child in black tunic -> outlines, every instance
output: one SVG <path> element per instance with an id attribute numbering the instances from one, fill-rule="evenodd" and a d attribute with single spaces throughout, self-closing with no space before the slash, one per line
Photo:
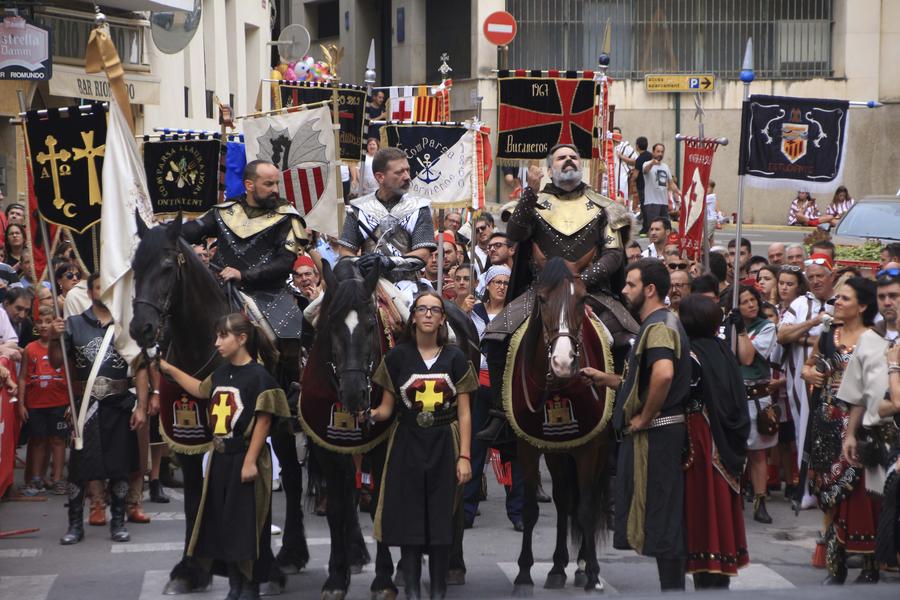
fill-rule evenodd
<path id="1" fill-rule="evenodd" d="M 443 598 L 446 592 L 446 578 L 449 567 L 449 551 L 453 538 L 452 523 L 453 501 L 457 485 L 463 485 L 471 479 L 470 443 L 471 439 L 470 393 L 478 388 L 477 378 L 465 354 L 458 347 L 447 345 L 447 330 L 443 300 L 432 291 L 419 295 L 413 303 L 405 339 L 385 356 L 372 379 L 384 389 L 382 403 L 368 414 L 372 422 L 391 418 L 396 405 L 398 412 L 397 422 L 390 438 L 375 521 L 375 538 L 391 546 L 400 546 L 406 593 L 408 598 L 419 598 L 422 555 L 426 547 L 430 556 L 431 598 Z"/>
<path id="2" fill-rule="evenodd" d="M 217 326 L 216 349 L 226 361 L 202 382 L 162 360 L 160 369 L 171 377 L 191 396 L 209 399 L 209 422 L 213 435 L 213 452 L 210 453 L 201 502 L 187 553 L 211 566 L 212 561 L 220 561 L 227 566 L 230 588 L 226 600 L 255 600 L 259 598 L 259 582 L 268 576 L 268 569 L 259 563 L 260 548 L 270 544 L 271 522 L 272 463 L 266 442 L 274 417 L 290 417 L 284 392 L 262 364 L 256 362 L 259 357 L 269 366 L 274 366 L 277 355 L 269 339 L 242 314 L 234 313 L 222 318 Z"/>

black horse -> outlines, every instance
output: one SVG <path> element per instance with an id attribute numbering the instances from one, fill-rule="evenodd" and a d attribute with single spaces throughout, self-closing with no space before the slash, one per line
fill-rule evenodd
<path id="1" fill-rule="evenodd" d="M 320 369 L 327 364 L 329 372 L 323 375 L 329 380 L 340 404 L 354 414 L 378 404 L 380 397 L 373 397 L 371 377 L 383 354 L 383 324 L 379 321 L 375 295 L 379 274 L 377 267 L 363 277 L 353 260 L 343 259 L 337 263 L 333 271 L 323 262 L 323 278 L 327 286 L 320 310 L 315 342 L 306 368 L 308 373 L 319 375 L 318 381 L 323 381 Z M 313 449 L 313 456 L 326 480 L 328 492 L 327 516 L 331 537 L 328 577 L 322 589 L 322 600 L 343 600 L 349 587 L 351 568 L 365 551 L 359 548 L 359 530 L 357 504 L 356 466 L 351 456 L 316 445 Z M 477 333 L 470 319 L 454 304 L 447 302 L 448 321 L 459 345 L 477 368 L 480 361 L 480 353 L 476 344 Z M 394 567 L 388 546 L 377 543 L 375 577 L 370 587 L 373 600 L 391 600 L 397 596 L 397 588 L 392 580 Z M 371 511 L 374 518 L 386 454 L 386 444 L 380 442 L 365 454 L 373 476 Z M 462 567 L 462 509 L 455 518 L 459 525 L 452 553 L 455 566 Z"/>
<path id="2" fill-rule="evenodd" d="M 144 351 L 154 348 L 165 338 L 168 362 L 199 379 L 203 379 L 219 365 L 221 358 L 214 346 L 216 322 L 232 310 L 219 281 L 199 259 L 188 244 L 180 238 L 181 214 L 170 224 L 149 228 L 137 217 L 139 244 L 132 263 L 135 279 L 134 315 L 130 327 L 130 334 Z M 282 477 L 287 498 L 287 507 L 282 548 L 278 556 L 278 564 L 291 563 L 302 569 L 309 557 L 303 528 L 301 498 L 301 475 L 293 438 L 289 433 L 272 433 L 272 439 L 282 467 Z M 191 535 L 201 499 L 203 479 L 201 453 L 175 452 L 184 475 L 185 551 Z M 210 575 L 194 560 L 184 555 L 171 572 L 163 593 L 178 594 L 204 590 L 209 585 Z M 283 586 L 286 578 L 273 564 L 271 581 Z M 279 450 L 288 447 L 294 453 L 284 461 Z M 262 548 L 261 552 L 271 553 L 271 548 Z M 289 480 L 295 491 L 289 493 Z"/>

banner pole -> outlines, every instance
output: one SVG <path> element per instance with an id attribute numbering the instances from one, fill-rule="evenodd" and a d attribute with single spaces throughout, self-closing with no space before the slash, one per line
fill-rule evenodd
<path id="1" fill-rule="evenodd" d="M 702 261 L 702 266 L 705 271 L 709 269 L 709 250 L 710 250 L 708 226 L 708 208 L 706 202 L 706 196 L 702 200 Z M 698 128 L 698 135 L 701 140 L 705 138 L 704 131 L 704 119 L 705 113 L 702 107 L 702 99 L 700 93 L 694 95 L 697 108 Z M 683 197 L 682 202 L 681 210 L 685 210 L 685 202 Z M 708 190 L 705 190 L 705 194 L 708 195 Z M 686 232 L 680 232 L 684 236 Z"/>
<path id="2" fill-rule="evenodd" d="M 737 219 L 735 231 L 735 257 L 733 263 L 732 306 L 732 310 L 737 309 L 739 302 L 739 286 L 742 225 L 745 179 L 743 175 L 739 175 L 737 214 Z M 743 103 L 749 99 L 751 83 L 754 79 L 752 38 L 748 38 L 740 77 L 743 84 Z M 736 349 L 737 341 L 736 336 L 732 334 L 732 345 Z"/>
<path id="3" fill-rule="evenodd" d="M 83 447 L 83 439 L 82 432 L 78 430 L 77 409 L 75 405 L 71 375 L 64 341 L 61 337 L 60 341 L 63 359 L 63 368 L 67 386 L 67 392 L 73 425 L 74 439 L 74 448 L 80 451 Z M 52 267 L 52 258 L 48 227 L 42 215 L 38 212 L 38 222 L 40 226 L 43 245 L 47 263 L 47 270 L 53 302 L 54 316 L 61 319 L 56 283 Z M 27 108 L 23 91 L 17 90 L 18 100 L 21 113 L 26 113 Z M 22 117 L 21 121 L 27 149 L 26 118 Z"/>

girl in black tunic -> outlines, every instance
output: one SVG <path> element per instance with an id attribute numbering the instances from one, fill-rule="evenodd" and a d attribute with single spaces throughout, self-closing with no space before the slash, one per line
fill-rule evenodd
<path id="1" fill-rule="evenodd" d="M 372 379 L 384 389 L 382 403 L 368 414 L 372 422 L 388 420 L 397 407 L 398 417 L 390 439 L 375 521 L 375 538 L 391 546 L 399 546 L 407 598 L 419 598 L 422 554 L 426 547 L 430 557 L 431 598 L 443 598 L 446 592 L 446 577 L 449 566 L 449 552 L 453 537 L 452 524 L 453 502 L 456 485 L 463 485 L 471 479 L 470 441 L 471 437 L 470 395 L 479 385 L 466 355 L 457 347 L 448 345 L 444 302 L 436 293 L 426 292 L 417 297 L 413 303 L 405 338 L 384 357 Z"/>
<path id="2" fill-rule="evenodd" d="M 226 600 L 255 600 L 259 598 L 259 582 L 268 577 L 268 566 L 257 560 L 266 555 L 259 550 L 270 545 L 271 520 L 272 464 L 266 441 L 275 417 L 290 417 L 285 395 L 277 382 L 257 359 L 261 359 L 271 368 L 277 360 L 277 353 L 268 338 L 241 313 L 233 313 L 222 318 L 217 325 L 216 349 L 226 361 L 202 382 L 162 360 L 160 369 L 171 377 L 191 396 L 209 399 L 209 424 L 213 434 L 213 451 L 209 456 L 201 503 L 187 552 L 211 566 L 212 561 L 220 561 L 227 566 L 230 588 Z"/>

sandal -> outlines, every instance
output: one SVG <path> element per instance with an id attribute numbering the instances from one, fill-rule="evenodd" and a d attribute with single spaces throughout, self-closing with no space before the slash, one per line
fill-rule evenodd
<path id="1" fill-rule="evenodd" d="M 64 480 L 59 480 L 54 482 L 53 482 L 50 488 L 51 493 L 55 495 L 68 495 L 69 491 L 69 483 Z"/>

